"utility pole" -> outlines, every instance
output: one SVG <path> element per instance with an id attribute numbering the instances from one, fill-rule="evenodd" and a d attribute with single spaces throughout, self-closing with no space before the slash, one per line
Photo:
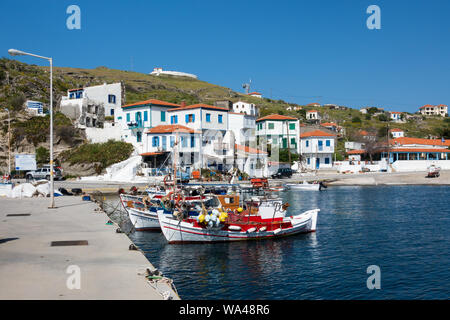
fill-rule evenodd
<path id="1" fill-rule="evenodd" d="M 5 109 L 8 113 L 8 163 L 9 177 L 11 177 L 11 154 L 10 131 L 10 119 L 11 121 L 10 113 L 9 109 Z"/>
<path id="2" fill-rule="evenodd" d="M 286 123 L 287 135 L 287 144 L 288 150 L 289 162 L 289 166 L 291 166 L 291 154 L 290 149 L 289 132 L 289 124 L 288 120 L 284 123 Z"/>

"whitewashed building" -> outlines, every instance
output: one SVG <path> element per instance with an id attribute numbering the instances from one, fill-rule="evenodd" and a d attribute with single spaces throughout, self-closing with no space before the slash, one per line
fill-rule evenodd
<path id="1" fill-rule="evenodd" d="M 448 116 L 448 106 L 446 105 L 440 104 L 442 105 L 425 105 L 419 108 L 419 112 L 423 115 L 428 116 L 432 115 L 436 115 L 444 117 Z"/>
<path id="2" fill-rule="evenodd" d="M 255 104 L 251 103 L 243 102 L 244 101 L 239 101 L 235 103 L 233 103 L 233 109 L 232 111 L 236 113 L 243 113 L 249 115 L 258 117 L 259 115 L 259 110 Z"/>
<path id="3" fill-rule="evenodd" d="M 251 142 L 256 142 L 255 129 L 256 131 L 256 117 L 242 113 L 228 112 L 228 130 L 232 131 L 234 135 L 236 143 L 241 144 L 247 145 Z"/>
<path id="4" fill-rule="evenodd" d="M 114 116 L 116 110 L 120 108 L 122 104 L 124 97 L 124 93 L 123 88 L 121 83 L 115 83 L 109 84 L 103 83 L 105 84 L 100 85 L 82 88 L 68 90 L 67 96 L 62 98 L 61 104 L 61 108 L 64 108 L 69 105 L 76 105 L 80 106 L 83 105 L 83 100 L 88 100 L 98 105 L 102 105 L 104 109 L 105 116 Z"/>
<path id="5" fill-rule="evenodd" d="M 404 117 L 402 112 L 398 112 L 392 111 L 394 112 L 388 112 L 390 113 L 390 117 L 391 121 L 398 123 L 400 123 L 405 122 Z"/>
<path id="6" fill-rule="evenodd" d="M 121 126 L 121 140 L 133 144 L 136 149 L 139 153 L 147 152 L 144 132 L 148 129 L 157 126 L 171 124 L 168 111 L 174 108 L 181 107 L 181 105 L 171 103 L 155 99 L 151 99 L 122 106 L 120 112 L 115 113 L 115 121 Z"/>
<path id="7" fill-rule="evenodd" d="M 275 114 L 272 114 L 256 120 L 256 134 L 259 144 L 267 143 L 273 148 L 287 149 L 289 147 L 292 152 L 298 153 L 299 144 L 298 140 L 300 129 L 300 124 L 298 119 L 293 117 Z"/>
<path id="8" fill-rule="evenodd" d="M 397 138 L 404 137 L 404 131 L 402 129 L 394 128 L 390 130 L 391 135 L 392 133 L 393 138 Z"/>
<path id="9" fill-rule="evenodd" d="M 237 144 L 235 145 L 236 159 L 236 166 L 241 172 L 245 172 L 251 177 L 262 177 L 267 176 L 268 160 L 268 153 L 253 147 Z"/>
<path id="10" fill-rule="evenodd" d="M 332 134 L 319 130 L 315 130 L 308 132 L 302 133 L 300 137 L 300 153 L 303 158 L 303 164 L 307 169 L 316 170 L 327 168 L 332 168 L 333 164 L 333 158 L 335 146 L 335 140 L 336 136 Z"/>
<path id="11" fill-rule="evenodd" d="M 26 108 L 27 111 L 31 114 L 35 116 L 45 116 L 43 109 L 43 103 L 38 101 L 27 100 L 25 104 Z"/>
<path id="12" fill-rule="evenodd" d="M 306 119 L 309 120 L 319 120 L 320 118 L 319 112 L 316 110 L 308 110 L 310 111 L 306 111 Z"/>

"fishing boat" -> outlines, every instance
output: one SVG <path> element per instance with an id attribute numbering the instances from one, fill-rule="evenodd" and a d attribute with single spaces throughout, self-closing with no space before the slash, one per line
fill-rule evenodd
<path id="1" fill-rule="evenodd" d="M 132 225 L 136 231 L 160 231 L 160 226 L 157 211 L 162 210 L 163 214 L 171 216 L 175 210 L 183 209 L 187 216 L 195 217 L 198 216 L 204 207 L 210 210 L 217 208 L 223 210 L 236 210 L 239 206 L 239 195 L 234 194 L 226 195 L 217 195 L 211 194 L 192 196 L 182 196 L 174 195 L 170 193 L 162 198 L 156 197 L 152 198 L 148 196 L 138 196 L 126 194 L 120 194 L 119 196 L 122 206 L 127 213 Z"/>
<path id="2" fill-rule="evenodd" d="M 292 190 L 298 190 L 315 191 L 319 191 L 323 187 L 322 183 L 311 183 L 304 181 L 302 183 L 292 184 L 286 184 L 286 187 Z"/>
<path id="3" fill-rule="evenodd" d="M 219 242 L 253 240 L 269 239 L 292 235 L 300 233 L 316 232 L 317 218 L 320 209 L 309 210 L 295 216 L 286 216 L 287 204 L 282 205 L 281 200 L 260 199 L 256 209 L 256 215 L 251 207 L 241 212 L 228 212 L 215 209 L 211 213 L 203 212 L 198 217 L 190 217 L 182 219 L 178 219 L 173 216 L 165 215 L 162 210 L 158 211 L 158 217 L 162 232 L 168 243 L 213 242 Z M 252 202 L 253 207 L 256 204 Z"/>

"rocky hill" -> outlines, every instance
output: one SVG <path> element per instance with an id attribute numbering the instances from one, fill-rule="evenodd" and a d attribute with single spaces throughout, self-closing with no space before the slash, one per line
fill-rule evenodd
<path id="1" fill-rule="evenodd" d="M 312 109 L 318 110 L 323 120 L 336 123 L 345 128 L 348 136 L 362 129 L 374 132 L 381 132 L 388 126 L 387 118 L 374 117 L 361 114 L 358 110 L 350 108 L 313 107 L 301 106 L 281 100 L 261 99 L 236 92 L 228 88 L 212 84 L 199 80 L 185 77 L 157 76 L 135 72 L 110 69 L 103 67 L 92 69 L 84 69 L 61 67 L 54 67 L 53 86 L 55 118 L 55 154 L 77 147 L 85 141 L 82 133 L 73 127 L 69 119 L 58 113 L 58 107 L 62 97 L 66 95 L 68 89 L 117 82 L 122 82 L 125 89 L 125 104 L 153 98 L 179 104 L 184 100 L 187 104 L 202 103 L 212 104 L 217 100 L 230 100 L 234 102 L 240 100 L 257 104 L 262 116 L 274 113 L 294 116 L 306 123 L 305 112 Z M 11 125 L 13 130 L 12 145 L 15 152 L 33 152 L 36 147 L 42 146 L 48 148 L 48 117 L 37 119 L 24 112 L 24 103 L 27 99 L 42 101 L 47 110 L 49 106 L 49 68 L 22 63 L 18 61 L 2 58 L 0 62 L 0 171 L 4 171 L 6 165 L 7 137 L 7 114 L 3 109 L 8 108 L 13 112 Z M 416 116 L 402 124 L 389 124 L 391 128 L 396 127 L 404 129 L 409 136 L 423 137 L 432 136 L 449 138 L 450 127 L 449 120 L 437 117 L 427 118 Z"/>

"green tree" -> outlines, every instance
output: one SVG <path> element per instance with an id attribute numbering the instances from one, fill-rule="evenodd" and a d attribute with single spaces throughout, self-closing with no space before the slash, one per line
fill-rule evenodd
<path id="1" fill-rule="evenodd" d="M 49 162 L 49 159 L 50 155 L 49 150 L 43 147 L 39 147 L 35 149 L 36 156 L 36 160 L 37 164 L 45 164 Z"/>

